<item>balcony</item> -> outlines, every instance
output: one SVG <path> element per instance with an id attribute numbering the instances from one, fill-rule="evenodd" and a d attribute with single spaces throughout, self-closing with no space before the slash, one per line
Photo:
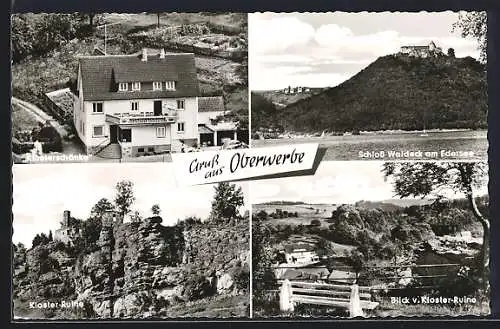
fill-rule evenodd
<path id="1" fill-rule="evenodd" d="M 141 112 L 136 114 L 128 113 L 124 113 L 106 114 L 106 122 L 111 124 L 122 125 L 152 125 L 174 123 L 177 118 L 177 111 L 169 111 L 161 115 L 155 115 L 151 112 Z"/>

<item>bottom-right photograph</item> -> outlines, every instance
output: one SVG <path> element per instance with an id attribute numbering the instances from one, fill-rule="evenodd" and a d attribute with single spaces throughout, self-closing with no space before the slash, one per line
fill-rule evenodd
<path id="1" fill-rule="evenodd" d="M 253 181 L 251 185 L 252 219 L 252 258 L 253 318 L 284 317 L 288 318 L 301 317 L 420 317 L 490 315 L 488 176 L 487 164 L 482 162 L 402 162 L 346 161 L 342 162 L 322 162 L 313 176 L 307 176 Z"/>

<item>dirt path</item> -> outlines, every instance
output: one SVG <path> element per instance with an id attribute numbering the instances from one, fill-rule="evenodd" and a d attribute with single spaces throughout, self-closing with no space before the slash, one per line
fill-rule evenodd
<path id="1" fill-rule="evenodd" d="M 14 103 L 31 114 L 35 117 L 37 121 L 42 122 L 49 121 L 51 125 L 55 128 L 62 138 L 68 135 L 67 131 L 58 121 L 35 105 L 19 99 L 12 97 L 12 103 Z"/>

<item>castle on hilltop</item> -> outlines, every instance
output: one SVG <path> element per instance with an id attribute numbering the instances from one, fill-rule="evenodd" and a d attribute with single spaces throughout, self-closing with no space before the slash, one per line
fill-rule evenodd
<path id="1" fill-rule="evenodd" d="M 443 54 L 442 48 L 436 46 L 436 44 L 432 41 L 427 45 L 410 45 L 402 46 L 400 50 L 400 54 L 404 54 L 413 57 L 427 58 L 428 57 L 435 57 Z"/>

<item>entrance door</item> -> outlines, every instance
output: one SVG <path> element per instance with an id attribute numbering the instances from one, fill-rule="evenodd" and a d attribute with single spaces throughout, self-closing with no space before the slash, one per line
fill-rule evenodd
<path id="1" fill-rule="evenodd" d="M 118 126 L 116 125 L 110 125 L 110 143 L 117 143 L 118 141 Z"/>
<path id="2" fill-rule="evenodd" d="M 161 116 L 162 114 L 162 101 L 160 100 L 156 101 L 154 101 L 154 115 L 157 116 Z"/>
<path id="3" fill-rule="evenodd" d="M 132 140 L 132 136 L 131 129 L 121 129 L 120 131 L 121 137 L 121 139 L 120 137 L 121 142 L 131 142 Z"/>

